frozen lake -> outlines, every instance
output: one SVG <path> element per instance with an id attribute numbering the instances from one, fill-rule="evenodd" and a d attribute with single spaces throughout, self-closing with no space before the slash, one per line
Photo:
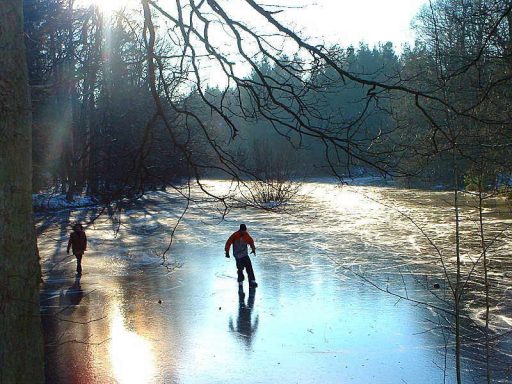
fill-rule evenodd
<path id="1" fill-rule="evenodd" d="M 64 253 L 71 224 L 77 220 L 87 223 L 99 213 L 95 208 L 64 211 L 38 218 L 38 243 L 43 266 L 44 281 L 41 302 L 47 346 L 47 376 L 50 383 L 326 383 L 426 384 L 454 382 L 453 339 L 449 323 L 450 293 L 437 253 L 424 236 L 435 242 L 449 270 L 453 264 L 453 211 L 450 207 L 451 194 L 365 186 L 338 187 L 332 183 L 305 183 L 300 198 L 284 213 L 272 213 L 250 209 L 232 210 L 223 222 L 217 204 L 199 199 L 192 205 L 177 230 L 167 258 L 169 269 L 161 265 L 161 253 L 167 248 L 171 233 L 185 205 L 176 193 L 152 192 L 111 221 L 105 214 L 86 228 L 90 246 L 83 260 L 84 273 L 80 280 L 74 277 L 75 260 Z M 493 337 L 491 365 L 494 378 L 506 383 L 511 377 L 511 258 L 506 236 L 511 217 L 505 204 L 485 208 L 490 238 L 497 239 L 489 249 L 492 304 L 490 309 Z M 475 237 L 474 208 L 468 200 L 462 214 L 464 272 L 471 273 L 463 303 L 463 378 L 468 383 L 485 382 L 482 336 L 484 320 L 478 252 L 479 237 Z M 256 290 L 237 290 L 235 261 L 224 257 L 223 244 L 240 223 L 245 222 L 258 250 L 252 259 L 259 286 Z M 227 183 L 209 183 L 213 190 L 222 191 Z"/>

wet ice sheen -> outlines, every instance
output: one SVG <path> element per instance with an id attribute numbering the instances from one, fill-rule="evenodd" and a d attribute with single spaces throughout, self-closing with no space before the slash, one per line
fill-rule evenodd
<path id="1" fill-rule="evenodd" d="M 348 272 L 348 267 L 363 271 L 379 282 L 395 281 L 398 269 L 438 276 L 439 271 L 428 266 L 432 254 L 421 235 L 399 214 L 378 204 L 379 199 L 395 205 L 426 223 L 435 216 L 435 226 L 428 227 L 439 242 L 447 236 L 444 230 L 436 231 L 449 225 L 449 217 L 437 203 L 447 195 L 422 193 L 426 208 L 415 202 L 421 193 L 370 187 L 346 187 L 341 189 L 330 183 L 310 183 L 302 189 L 308 204 L 297 203 L 295 214 L 272 214 L 247 210 L 233 212 L 226 222 L 219 222 L 212 203 L 204 202 L 193 207 L 179 230 L 169 258 L 181 266 L 168 275 L 154 255 L 166 248 L 169 233 L 180 212 L 175 197 L 164 193 L 150 194 L 144 202 L 124 213 L 116 236 L 109 221 L 102 219 L 86 230 L 91 245 L 83 261 L 84 274 L 78 282 L 73 275 L 74 260 L 65 258 L 66 224 L 94 213 L 92 209 L 60 214 L 51 222 L 39 217 L 39 245 L 46 277 L 42 297 L 44 323 L 48 347 L 47 375 L 50 383 L 376 383 L 443 383 L 444 345 L 442 337 L 434 332 L 425 332 L 435 318 L 429 311 L 376 291 Z M 240 221 L 244 221 L 256 242 L 257 256 L 252 258 L 260 286 L 254 291 L 238 291 L 234 261 L 223 257 L 223 244 Z M 406 277 L 410 295 L 422 291 L 413 278 Z M 453 382 L 453 361 L 448 360 L 447 382 Z M 473 372 L 464 374 L 479 382 L 479 376 Z M 509 317 L 502 311 L 504 329 Z M 213 187 L 223 188 L 222 182 Z"/>

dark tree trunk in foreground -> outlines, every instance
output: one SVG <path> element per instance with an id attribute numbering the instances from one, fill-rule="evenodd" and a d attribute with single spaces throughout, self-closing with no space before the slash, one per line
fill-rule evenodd
<path id="1" fill-rule="evenodd" d="M 31 160 L 31 109 L 27 73 L 23 32 L 23 2 L 19 0 L 3 0 L 0 4 L 0 197 L 0 383 L 44 383 L 43 345 L 39 307 L 39 289 L 40 273 L 32 215 L 31 194 L 32 173 Z"/>

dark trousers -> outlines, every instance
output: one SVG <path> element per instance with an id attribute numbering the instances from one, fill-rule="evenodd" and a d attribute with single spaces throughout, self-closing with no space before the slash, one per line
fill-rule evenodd
<path id="1" fill-rule="evenodd" d="M 81 262 L 83 254 L 83 252 L 81 253 L 76 253 L 75 256 L 77 260 L 77 267 L 76 269 L 77 273 L 81 273 L 82 271 Z"/>
<path id="2" fill-rule="evenodd" d="M 240 282 L 244 281 L 243 269 L 245 268 L 248 276 L 249 281 L 255 281 L 255 277 L 251 261 L 248 255 L 245 257 L 238 259 L 236 259 L 237 272 L 238 276 L 238 282 Z"/>

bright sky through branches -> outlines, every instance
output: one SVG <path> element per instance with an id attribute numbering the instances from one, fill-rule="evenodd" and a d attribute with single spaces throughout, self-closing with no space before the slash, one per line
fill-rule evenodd
<path id="1" fill-rule="evenodd" d="M 343 46 L 353 45 L 357 46 L 361 40 L 372 46 L 381 42 L 391 41 L 399 51 L 403 43 L 413 43 L 414 37 L 409 24 L 423 4 L 427 4 L 429 0 L 288 0 L 265 0 L 260 2 L 269 9 L 274 5 L 285 7 L 283 12 L 275 16 L 280 20 L 294 27 L 308 36 L 317 39 L 323 38 L 330 43 L 337 43 Z M 120 10 L 124 6 L 136 7 L 140 2 L 135 0 L 82 0 L 83 3 L 91 2 L 97 5 L 107 14 Z M 231 10 L 236 2 L 243 2 L 243 0 L 230 0 Z"/>
<path id="2" fill-rule="evenodd" d="M 418 13 L 422 5 L 428 4 L 428 0 L 257 0 L 258 3 L 268 10 L 281 12 L 274 13 L 274 17 L 283 24 L 296 32 L 312 44 L 338 45 L 344 47 L 351 45 L 358 46 L 361 41 L 368 44 L 371 48 L 379 43 L 392 42 L 396 52 L 400 53 L 405 42 L 413 46 L 414 34 L 410 27 L 412 20 Z M 275 30 L 264 18 L 253 10 L 245 0 L 216 0 L 230 17 L 246 25 L 253 33 L 262 36 L 287 55 L 295 54 L 297 47 L 290 38 L 279 41 Z M 235 37 L 222 22 L 212 22 L 209 27 L 208 39 L 210 44 L 234 64 L 233 68 L 237 75 L 243 77 L 250 73 L 251 69 L 248 63 L 243 59 L 238 51 Z M 227 80 L 218 62 L 212 60 L 200 46 L 204 44 L 193 37 L 191 41 L 195 45 L 197 54 L 208 58 L 197 59 L 200 77 L 196 82 L 224 87 Z M 122 9 L 141 9 L 140 0 L 77 0 L 83 4 L 96 4 L 106 16 L 113 16 Z M 259 49 L 253 38 L 246 33 L 242 33 L 244 48 L 249 56 L 256 57 Z M 169 0 L 154 1 L 159 6 L 172 15 L 177 15 L 177 3 Z M 201 9 L 207 18 L 214 21 L 220 19 L 210 9 L 208 3 L 201 3 Z M 187 20 L 191 7 L 188 0 L 183 0 L 180 4 Z M 193 23 L 195 27 L 202 31 L 202 21 L 196 18 Z"/>
<path id="3" fill-rule="evenodd" d="M 362 40 L 371 47 L 381 42 L 391 41 L 399 52 L 403 43 L 414 44 L 414 35 L 410 28 L 410 23 L 423 4 L 428 4 L 428 0 L 308 0 L 293 1 L 281 0 L 266 0 L 266 4 L 274 4 L 288 7 L 292 5 L 300 8 L 291 8 L 276 16 L 279 20 L 291 24 L 308 36 L 319 39 L 323 38 L 330 43 L 336 43 L 342 46 L 352 45 L 357 46 Z"/>
<path id="4" fill-rule="evenodd" d="M 323 44 L 328 47 L 334 45 L 345 47 L 352 45 L 356 47 L 362 42 L 368 44 L 371 48 L 380 43 L 392 42 L 396 53 L 401 53 L 403 44 L 407 43 L 413 46 L 415 38 L 414 33 L 411 29 L 411 22 L 424 4 L 428 4 L 428 0 L 260 0 L 257 2 L 269 11 L 280 11 L 273 16 L 284 25 L 297 32 L 310 43 L 317 44 Z M 245 23 L 256 33 L 265 35 L 276 32 L 261 16 L 254 14 L 244 0 L 217 0 L 226 8 L 231 16 Z M 225 29 L 218 27 L 215 31 L 213 27 L 209 36 L 213 45 L 219 47 L 223 47 L 224 52 L 229 52 L 229 46 L 233 47 L 233 55 L 231 59 L 235 64 L 239 75 L 250 74 L 250 68 L 244 61 L 240 61 L 232 39 L 227 38 Z M 217 64 L 207 60 L 200 64 L 204 75 L 203 80 L 212 85 L 216 85 L 221 87 L 225 85 L 224 78 Z M 296 47 L 289 38 L 287 43 L 282 44 L 282 51 L 289 55 L 294 55 Z M 246 47 L 251 44 L 245 39 Z M 281 46 L 277 42 L 276 47 Z"/>

